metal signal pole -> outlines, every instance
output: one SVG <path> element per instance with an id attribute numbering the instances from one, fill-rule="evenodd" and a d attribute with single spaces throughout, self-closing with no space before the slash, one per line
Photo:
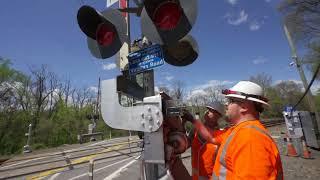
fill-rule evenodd
<path id="1" fill-rule="evenodd" d="M 162 170 L 163 171 L 165 170 L 164 165 L 156 163 L 149 163 L 145 161 L 145 157 L 143 156 L 142 155 L 141 162 L 141 177 L 139 177 L 143 180 L 158 180 L 159 178 L 159 174 L 163 174 Z M 145 97 L 152 96 L 154 95 L 154 70 L 151 70 L 141 73 L 142 76 L 130 76 L 128 72 L 127 76 L 133 81 L 137 81 L 137 77 L 142 83 L 142 84 L 144 91 Z M 125 66 L 128 65 L 128 60 L 126 56 L 133 50 L 134 52 L 134 48 L 131 47 L 130 21 L 130 13 L 125 13 L 127 27 L 128 43 L 128 47 L 126 50 L 125 43 L 122 47 L 123 49 L 122 54 L 120 49 L 120 53 L 119 59 L 120 61 L 120 69 L 124 70 Z M 119 0 L 119 6 L 121 9 L 126 8 L 130 9 L 129 4 L 129 0 Z M 152 138 L 152 140 L 154 136 L 159 136 L 159 134 L 153 133 L 144 133 L 144 137 L 148 139 Z M 150 151 L 150 147 L 149 149 L 145 147 L 143 151 Z M 152 152 L 147 152 L 147 154 L 152 154 Z"/>
<path id="2" fill-rule="evenodd" d="M 145 163 L 144 158 L 143 156 L 141 159 L 141 179 L 144 180 L 157 180 L 158 178 L 158 168 L 157 164 Z M 143 77 L 142 83 L 143 81 L 143 87 L 145 92 L 145 96 L 150 96 L 154 95 L 154 81 L 153 70 L 143 73 Z M 130 23 L 130 12 L 125 14 L 127 26 L 128 44 L 128 51 L 121 55 L 120 55 L 120 66 L 121 64 L 124 66 L 128 64 L 128 62 L 127 58 L 123 57 L 128 55 L 131 51 L 131 44 Z M 122 8 L 129 8 L 129 0 L 119 0 L 119 7 Z M 136 81 L 136 76 L 133 76 L 129 78 Z M 151 133 L 145 133 L 145 137 L 151 135 Z M 122 60 L 127 61 L 127 62 L 121 62 Z"/>

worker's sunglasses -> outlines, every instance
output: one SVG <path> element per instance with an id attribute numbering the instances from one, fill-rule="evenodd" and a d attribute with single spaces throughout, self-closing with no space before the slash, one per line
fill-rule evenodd
<path id="1" fill-rule="evenodd" d="M 221 114 L 219 112 L 213 109 L 209 108 L 208 107 L 208 111 L 210 111 L 212 113 Z"/>

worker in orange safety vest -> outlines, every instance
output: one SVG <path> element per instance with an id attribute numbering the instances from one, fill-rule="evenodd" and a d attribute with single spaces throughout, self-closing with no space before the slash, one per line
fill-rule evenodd
<path id="1" fill-rule="evenodd" d="M 204 132 L 206 140 L 214 144 L 220 145 L 213 170 L 212 179 L 225 179 L 229 180 L 244 179 L 258 179 L 279 180 L 283 180 L 283 170 L 279 151 L 276 144 L 264 126 L 260 123 L 260 115 L 268 105 L 268 101 L 264 96 L 262 88 L 258 85 L 249 81 L 241 81 L 230 89 L 222 91 L 227 99 L 226 115 L 229 121 L 232 125 L 227 131 L 220 136 L 212 137 L 209 132 Z M 179 174 L 179 169 L 185 168 L 181 162 L 182 161 L 177 160 L 175 166 L 170 167 L 170 171 L 175 179 L 179 179 L 179 177 L 187 177 L 183 174 Z M 201 128 L 201 124 L 194 121 L 192 115 L 186 111 L 183 118 L 194 123 L 194 126 Z"/>
<path id="2" fill-rule="evenodd" d="M 189 146 L 191 146 L 192 160 L 192 179 L 194 180 L 211 179 L 215 158 L 219 146 L 212 144 L 208 143 L 201 135 L 201 129 L 192 128 L 188 136 Z M 224 112 L 224 105 L 219 102 L 213 102 L 206 106 L 207 110 L 204 116 L 204 123 L 205 127 L 210 133 L 214 137 L 215 137 L 223 133 L 225 130 L 219 129 L 218 124 L 218 120 L 223 116 Z"/>

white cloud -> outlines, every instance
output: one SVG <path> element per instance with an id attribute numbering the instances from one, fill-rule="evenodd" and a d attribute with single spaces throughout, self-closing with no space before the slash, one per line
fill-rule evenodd
<path id="1" fill-rule="evenodd" d="M 96 93 L 98 92 L 98 87 L 94 86 L 90 86 L 88 89 L 93 92 Z"/>
<path id="2" fill-rule="evenodd" d="M 248 18 L 248 14 L 244 11 L 246 10 L 241 10 L 239 14 L 240 15 L 230 14 L 232 13 L 228 13 L 223 17 L 227 18 L 228 24 L 234 25 L 236 26 L 246 22 Z"/>
<path id="3" fill-rule="evenodd" d="M 234 81 L 224 80 L 223 81 L 219 80 L 209 80 L 207 83 L 200 85 L 195 86 L 194 89 L 204 89 L 209 87 L 224 86 L 229 85 L 234 83 Z"/>
<path id="4" fill-rule="evenodd" d="M 254 19 L 254 20 L 250 22 L 249 27 L 250 30 L 253 31 L 259 30 L 265 23 L 265 22 L 268 18 L 268 16 L 263 16 L 263 18 L 261 18 L 258 20 L 259 19 Z"/>
<path id="5" fill-rule="evenodd" d="M 103 70 L 111 70 L 116 68 L 116 64 L 114 63 L 111 63 L 107 64 L 103 64 L 102 67 Z"/>
<path id="6" fill-rule="evenodd" d="M 154 89 L 155 92 L 159 92 L 159 87 L 157 86 L 155 86 Z"/>
<path id="7" fill-rule="evenodd" d="M 257 65 L 260 64 L 264 64 L 269 61 L 268 60 L 268 59 L 265 58 L 260 56 L 260 57 L 257 58 L 253 60 L 253 64 Z"/>
<path id="8" fill-rule="evenodd" d="M 170 81 L 175 77 L 171 76 L 167 76 L 164 78 L 168 81 Z"/>
<path id="9" fill-rule="evenodd" d="M 206 95 L 207 93 L 202 89 L 196 89 L 190 92 L 190 96 L 202 95 Z"/>
<path id="10" fill-rule="evenodd" d="M 251 31 L 255 31 L 260 29 L 261 25 L 259 22 L 255 21 L 254 21 L 250 23 L 249 28 Z"/>
<path id="11" fill-rule="evenodd" d="M 237 4 L 237 1 L 239 0 L 227 0 L 229 4 L 233 5 Z"/>
<path id="12" fill-rule="evenodd" d="M 314 83 L 311 88 L 312 93 L 315 95 L 316 95 L 316 93 L 320 92 L 320 83 L 318 82 L 319 83 Z"/>
<path id="13" fill-rule="evenodd" d="M 235 81 L 225 80 L 209 80 L 209 81 L 203 84 L 199 85 L 195 85 L 195 86 L 190 89 L 192 89 L 189 94 L 187 98 L 188 99 L 192 98 L 192 97 L 200 95 L 200 96 L 204 96 L 207 95 L 207 91 L 206 93 L 205 89 L 211 87 L 228 86 L 232 85 L 236 82 Z"/>

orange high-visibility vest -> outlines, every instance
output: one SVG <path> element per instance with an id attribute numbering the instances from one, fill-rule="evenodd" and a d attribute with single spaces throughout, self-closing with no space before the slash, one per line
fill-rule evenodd
<path id="1" fill-rule="evenodd" d="M 279 152 L 276 144 L 263 125 L 257 120 L 248 121 L 242 122 L 228 129 L 221 143 L 216 159 L 212 179 L 216 180 L 217 179 L 222 180 L 229 179 L 227 180 L 244 179 L 252 179 L 275 180 L 283 180 L 283 170 Z"/>
<path id="2" fill-rule="evenodd" d="M 193 180 L 195 180 L 210 179 L 212 175 L 215 158 L 218 149 L 217 145 L 212 144 L 208 143 L 198 135 L 198 130 L 196 130 L 193 138 L 192 145 L 192 174 Z M 218 136 L 224 132 L 225 131 L 217 129 L 213 131 L 212 130 L 211 135 L 214 137 Z"/>

